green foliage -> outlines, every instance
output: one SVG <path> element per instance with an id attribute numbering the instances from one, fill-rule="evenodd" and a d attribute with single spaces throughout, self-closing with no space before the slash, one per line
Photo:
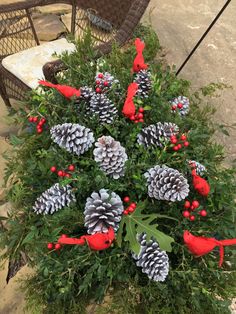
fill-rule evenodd
<path id="1" fill-rule="evenodd" d="M 170 144 L 162 148 L 145 148 L 138 145 L 136 139 L 143 125 L 132 123 L 123 117 L 121 111 L 126 95 L 127 87 L 133 78 L 130 70 L 135 54 L 133 44 L 122 50 L 115 47 L 109 55 L 97 60 L 92 45 L 92 38 L 88 35 L 76 44 L 77 50 L 70 56 L 65 54 L 62 58 L 68 68 L 58 79 L 60 83 L 78 87 L 86 85 L 93 86 L 96 71 L 108 71 L 120 81 L 120 96 L 112 89 L 107 95 L 116 105 L 120 113 L 112 125 L 101 125 L 96 117 L 92 118 L 85 115 L 85 102 L 75 106 L 74 99 L 67 100 L 55 90 L 45 88 L 44 93 L 32 92 L 29 102 L 11 118 L 22 125 L 22 135 L 10 138 L 15 150 L 7 158 L 6 181 L 10 184 L 8 199 L 12 204 L 12 209 L 7 220 L 7 228 L 1 231 L 1 246 L 6 249 L 2 258 L 18 256 L 20 251 L 25 252 L 29 259 L 29 265 L 35 269 L 34 274 L 23 283 L 27 294 L 31 313 L 85 313 L 87 304 L 101 302 L 104 296 L 109 299 L 105 305 L 97 308 L 97 313 L 181 313 L 185 314 L 208 313 L 229 313 L 228 306 L 230 298 L 235 294 L 235 248 L 225 247 L 225 262 L 222 269 L 218 269 L 218 250 L 197 259 L 192 256 L 183 245 L 182 234 L 186 229 L 197 235 L 212 236 L 222 239 L 236 237 L 235 224 L 235 169 L 225 169 L 221 164 L 224 159 L 224 153 L 221 145 L 214 143 L 212 137 L 217 127 L 212 120 L 213 108 L 209 105 L 205 105 L 201 95 L 191 95 L 188 81 L 177 79 L 169 68 L 165 69 L 154 59 L 159 44 L 154 32 L 141 27 L 136 33 L 146 42 L 145 61 L 149 64 L 152 74 L 153 86 L 148 99 L 134 99 L 137 107 L 143 106 L 145 110 L 145 126 L 161 121 L 173 122 L 179 126 L 180 132 L 188 134 L 189 147 L 174 153 Z M 77 237 L 85 233 L 83 213 L 87 196 L 102 188 L 107 188 L 123 197 L 128 194 L 137 204 L 137 210 L 131 216 L 123 217 L 117 240 L 107 251 L 93 252 L 86 247 L 64 247 L 60 253 L 47 250 L 47 242 L 55 242 L 62 233 Z M 96 139 L 102 135 L 111 135 L 125 147 L 129 159 L 126 165 L 125 176 L 117 180 L 107 177 L 99 168 L 93 158 L 92 149 L 80 157 L 70 154 L 52 142 L 49 131 L 52 126 L 66 122 L 79 123 L 93 130 Z M 207 208 L 208 217 L 197 216 L 193 223 L 182 217 L 183 201 L 172 203 L 150 199 L 147 195 L 146 181 L 143 174 L 157 164 L 165 164 L 170 167 L 178 169 L 188 180 L 190 184 L 189 200 L 198 199 L 202 208 Z M 150 282 L 137 266 L 131 256 L 130 247 L 137 252 L 135 233 L 143 231 L 156 237 L 163 249 L 170 251 L 170 243 L 175 239 L 169 256 L 171 269 L 167 280 L 163 283 Z M 70 183 L 73 187 L 77 202 L 69 208 L 65 208 L 51 216 L 44 216 L 33 214 L 32 207 L 37 197 L 47 189 L 58 181 L 62 184 Z M 208 198 L 199 197 L 191 186 L 191 173 L 187 163 L 187 159 L 195 159 L 207 167 L 207 179 L 211 186 L 211 192 Z M 190 97 L 191 105 L 190 114 L 183 118 L 171 112 L 169 100 L 181 94 Z M 75 164 L 76 170 L 70 178 L 58 178 L 56 174 L 50 172 L 50 167 L 54 165 L 59 169 L 66 169 L 69 164 Z M 47 123 L 42 134 L 37 134 L 35 125 L 29 123 L 27 119 L 30 115 L 46 118 Z"/>
<path id="2" fill-rule="evenodd" d="M 124 237 L 124 240 L 129 242 L 130 249 L 135 253 L 138 254 L 140 250 L 140 246 L 137 238 L 137 234 L 141 234 L 143 232 L 147 233 L 147 237 L 148 241 L 152 236 L 157 240 L 162 250 L 170 252 L 171 250 L 171 242 L 174 242 L 174 239 L 161 232 L 157 229 L 158 225 L 154 221 L 158 218 L 169 218 L 168 216 L 155 214 L 142 214 L 142 208 L 146 208 L 146 203 L 139 203 L 139 205 L 136 209 L 135 212 L 130 215 L 123 216 L 122 220 L 120 224 L 119 229 L 117 236 L 117 244 L 121 247 L 123 236 L 123 230 L 127 233 Z"/>

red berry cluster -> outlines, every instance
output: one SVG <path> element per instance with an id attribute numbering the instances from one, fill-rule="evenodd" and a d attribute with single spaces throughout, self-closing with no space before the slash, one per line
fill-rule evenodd
<path id="1" fill-rule="evenodd" d="M 48 243 L 47 246 L 48 249 L 50 250 L 55 249 L 56 250 L 60 250 L 62 246 L 61 245 L 60 243 L 55 243 L 57 244 L 52 243 Z M 63 234 L 62 233 L 61 238 L 67 238 L 67 235 Z"/>
<path id="2" fill-rule="evenodd" d="M 71 174 L 65 171 L 61 170 L 57 170 L 56 166 L 52 166 L 50 169 L 50 171 L 56 173 L 57 171 L 57 175 L 60 177 L 66 177 L 70 178 L 71 176 Z M 69 165 L 67 169 L 72 172 L 75 170 L 75 166 L 72 164 L 70 165 Z"/>
<path id="3" fill-rule="evenodd" d="M 46 119 L 45 118 L 41 118 L 39 121 L 38 117 L 34 117 L 32 116 L 28 118 L 28 121 L 32 123 L 37 123 L 36 130 L 37 128 L 37 133 L 40 134 L 43 132 L 43 126 L 46 122 Z"/>
<path id="4" fill-rule="evenodd" d="M 144 109 L 145 108 L 141 107 L 138 109 L 138 113 L 136 113 L 136 114 L 129 117 L 130 120 L 133 121 L 135 122 L 133 123 L 140 123 L 138 122 L 143 123 L 144 121 Z"/>
<path id="5" fill-rule="evenodd" d="M 194 221 L 195 219 L 195 217 L 191 212 L 198 208 L 199 208 L 200 204 L 197 200 L 193 200 L 192 203 L 190 201 L 186 200 L 184 205 L 185 211 L 183 211 L 183 217 L 188 218 L 189 218 L 190 221 Z M 207 211 L 204 209 L 203 209 L 199 211 L 200 216 L 204 217 L 207 216 Z"/>
<path id="6" fill-rule="evenodd" d="M 178 107 L 178 109 L 182 109 L 183 108 L 183 104 L 181 103 L 176 104 L 178 105 L 172 105 L 172 109 L 171 107 L 172 111 L 175 111 Z"/>
<path id="7" fill-rule="evenodd" d="M 173 149 L 175 151 L 177 151 L 184 147 L 189 147 L 189 142 L 185 140 L 187 140 L 187 136 L 184 134 L 182 134 L 178 139 L 176 135 L 172 135 L 170 138 L 171 143 L 174 144 Z"/>
<path id="8" fill-rule="evenodd" d="M 101 93 L 103 92 L 103 88 L 105 88 L 109 86 L 109 82 L 107 81 L 103 81 L 104 76 L 101 72 L 100 74 L 99 72 L 98 77 L 98 78 L 102 80 L 96 80 L 96 90 L 95 88 L 96 93 Z"/>
<path id="9" fill-rule="evenodd" d="M 127 197 L 124 197 L 123 201 L 126 203 L 130 203 L 128 207 L 124 210 L 123 214 L 126 215 L 127 215 L 134 212 L 137 206 L 137 204 L 133 202 L 131 204 L 130 201 L 130 197 L 126 196 Z"/>

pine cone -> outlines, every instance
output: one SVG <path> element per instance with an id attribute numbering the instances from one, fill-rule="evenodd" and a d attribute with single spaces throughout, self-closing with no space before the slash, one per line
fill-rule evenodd
<path id="1" fill-rule="evenodd" d="M 166 252 L 161 250 L 158 244 L 154 238 L 152 238 L 147 242 L 145 233 L 138 235 L 138 240 L 141 245 L 140 251 L 138 255 L 133 254 L 133 258 L 136 260 L 136 264 L 138 267 L 142 267 L 142 272 L 147 274 L 148 278 L 155 281 L 161 282 L 165 281 L 169 271 L 169 261 L 168 256 Z"/>
<path id="2" fill-rule="evenodd" d="M 50 131 L 52 140 L 56 143 L 62 148 L 66 149 L 69 153 L 74 153 L 79 156 L 80 155 L 87 151 L 92 145 L 94 141 L 93 133 L 90 129 L 80 125 L 79 124 L 65 123 L 66 124 L 57 125 L 53 127 L 52 127 Z"/>
<path id="3" fill-rule="evenodd" d="M 179 115 L 181 116 L 185 116 L 189 111 L 189 107 L 190 103 L 188 98 L 184 96 L 180 96 L 175 98 L 170 102 L 171 104 L 171 106 L 175 106 L 176 108 L 177 109 L 171 111 L 175 112 L 178 111 Z M 178 106 L 178 105 L 182 107 L 180 109 Z"/>
<path id="4" fill-rule="evenodd" d="M 177 134 L 179 129 L 177 125 L 172 123 L 164 122 L 165 123 L 159 122 L 154 125 L 154 124 L 142 129 L 140 133 L 138 134 L 137 139 L 138 143 L 147 147 L 152 145 L 155 146 L 163 147 L 163 143 L 167 143 L 170 139 L 171 136 Z"/>
<path id="5" fill-rule="evenodd" d="M 121 146 L 120 142 L 116 141 L 110 136 L 101 136 L 95 144 L 96 147 L 93 152 L 94 156 L 96 162 L 98 162 L 100 167 L 106 174 L 110 175 L 115 179 L 117 179 L 124 175 L 124 170 L 125 162 L 126 162 L 128 158 L 124 147 Z"/>
<path id="6" fill-rule="evenodd" d="M 196 171 L 197 175 L 202 176 L 206 171 L 206 167 L 200 163 L 196 161 L 192 160 L 188 160 L 188 163 L 191 167 L 196 169 Z"/>
<path id="7" fill-rule="evenodd" d="M 153 198 L 160 200 L 165 200 L 174 202 L 175 201 L 180 201 L 186 198 L 189 192 L 189 186 L 187 180 L 178 170 L 170 168 L 164 165 L 162 166 L 156 165 L 155 167 L 148 170 L 144 175 L 147 179 L 148 189 L 148 195 Z"/>
<path id="8" fill-rule="evenodd" d="M 147 98 L 149 93 L 151 89 L 152 84 L 151 83 L 151 74 L 149 71 L 145 70 L 140 70 L 136 75 L 134 79 L 134 83 L 135 81 L 138 85 L 138 90 L 136 95 L 137 95 L 143 98 Z"/>
<path id="9" fill-rule="evenodd" d="M 76 201 L 75 196 L 70 185 L 62 186 L 61 186 L 57 183 L 50 188 L 44 192 L 42 194 L 40 197 L 38 197 L 33 208 L 34 212 L 38 214 L 52 214 L 60 209 L 64 207 L 68 207 L 69 206 L 71 202 L 75 202 Z"/>
<path id="10" fill-rule="evenodd" d="M 88 107 L 88 114 L 94 114 L 98 115 L 99 119 L 101 123 L 108 123 L 106 124 L 112 123 L 118 111 L 114 104 L 103 94 L 95 94 L 95 95 L 91 97 Z"/>
<path id="11" fill-rule="evenodd" d="M 112 86 L 117 85 L 119 84 L 119 80 L 115 79 L 110 73 L 106 72 L 104 73 L 97 73 L 97 75 L 95 77 L 96 87 L 99 87 L 103 93 L 104 92 L 105 92 L 112 88 Z"/>
<path id="12" fill-rule="evenodd" d="M 98 232 L 102 232 L 106 233 L 111 226 L 116 232 L 119 227 L 119 223 L 124 209 L 122 201 L 119 195 L 115 193 L 105 189 L 101 189 L 97 194 L 97 192 L 93 192 L 90 197 L 87 198 L 86 203 L 84 214 L 85 216 L 85 225 L 88 229 L 88 234 L 93 234 Z"/>

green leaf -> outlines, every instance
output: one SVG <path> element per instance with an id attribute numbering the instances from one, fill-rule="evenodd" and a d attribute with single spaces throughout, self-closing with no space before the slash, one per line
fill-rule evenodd
<path id="1" fill-rule="evenodd" d="M 146 105 L 148 106 L 144 106 L 144 110 L 147 111 L 151 110 L 152 108 L 153 107 Z"/>
<path id="2" fill-rule="evenodd" d="M 142 214 L 142 209 L 138 206 L 132 215 L 123 216 L 119 229 L 117 236 L 117 243 L 119 247 L 121 247 L 122 241 L 122 234 L 125 229 L 126 233 L 123 240 L 129 242 L 130 248 L 134 253 L 138 254 L 140 249 L 140 245 L 137 239 L 137 234 L 144 232 L 147 234 L 147 241 L 152 237 L 156 239 L 160 246 L 162 250 L 170 252 L 172 250 L 171 243 L 175 241 L 173 238 L 165 234 L 157 229 L 158 224 L 152 222 L 158 218 L 158 214 Z"/>
<path id="3" fill-rule="evenodd" d="M 15 135 L 11 135 L 10 138 L 10 142 L 13 146 L 17 146 L 22 144 L 24 143 L 24 139 L 20 138 Z"/>

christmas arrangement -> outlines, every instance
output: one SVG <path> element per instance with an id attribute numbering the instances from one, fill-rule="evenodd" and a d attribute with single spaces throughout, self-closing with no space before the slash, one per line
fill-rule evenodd
<path id="1" fill-rule="evenodd" d="M 6 181 L 10 182 L 8 197 L 13 206 L 5 227 L 1 229 L 2 239 L 1 243 L 5 250 L 2 258 L 9 257 L 10 261 L 19 260 L 23 251 L 26 256 L 28 265 L 34 267 L 34 274 L 23 282 L 30 307 L 40 309 L 42 313 L 84 313 L 87 305 L 100 303 L 105 297 L 110 299 L 99 311 L 109 313 L 229 313 L 230 298 L 234 295 L 236 234 L 234 217 L 235 209 L 235 188 L 234 169 L 224 168 L 221 164 L 224 158 L 223 148 L 212 140 L 216 127 L 212 121 L 213 108 L 201 104 L 203 100 L 200 93 L 190 94 L 188 81 L 176 79 L 173 73 L 154 58 L 158 48 L 158 41 L 153 32 L 144 28 L 137 30 L 137 36 L 126 50 L 122 51 L 115 47 L 109 55 L 97 59 L 92 47 L 92 40 L 89 34 L 77 44 L 77 51 L 70 56 L 65 54 L 62 58 L 68 69 L 58 76 L 58 84 L 40 80 L 40 87 L 32 93 L 27 104 L 14 115 L 17 122 L 23 124 L 21 135 L 10 139 L 15 148 L 13 155 L 7 157 Z"/>

